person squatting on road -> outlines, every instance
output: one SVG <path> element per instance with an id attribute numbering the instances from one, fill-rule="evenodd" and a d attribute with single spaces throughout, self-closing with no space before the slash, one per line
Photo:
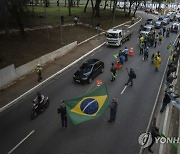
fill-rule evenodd
<path id="1" fill-rule="evenodd" d="M 159 128 L 156 127 L 156 120 L 154 117 L 153 122 L 150 132 L 151 132 L 152 140 L 152 142 L 148 148 L 148 151 L 152 153 L 153 153 L 152 149 L 151 148 L 155 142 L 156 138 L 159 137 L 160 137 Z"/>
<path id="2" fill-rule="evenodd" d="M 171 99 L 169 96 L 168 92 L 165 92 L 165 97 L 164 95 L 162 106 L 160 110 L 160 112 L 161 114 L 169 103 L 170 103 Z"/>
<path id="3" fill-rule="evenodd" d="M 62 128 L 66 128 L 67 126 L 67 114 L 66 107 L 64 103 L 64 101 L 62 101 L 62 103 L 58 109 L 58 114 L 61 114 L 61 118 Z"/>
<path id="4" fill-rule="evenodd" d="M 112 82 L 115 81 L 116 76 L 116 72 L 117 72 L 115 67 L 113 62 L 112 65 L 110 72 L 111 70 L 112 79 L 111 80 Z"/>
<path id="5" fill-rule="evenodd" d="M 37 73 L 38 77 L 38 81 L 39 83 L 42 79 L 41 73 L 42 69 L 41 65 L 39 64 L 38 63 L 35 69 L 36 74 Z"/>
<path id="6" fill-rule="evenodd" d="M 129 73 L 127 68 L 126 68 L 129 78 L 126 84 L 124 85 L 128 85 L 130 81 L 131 85 L 129 86 L 133 86 L 133 79 L 137 78 L 136 77 L 136 75 L 133 69 L 131 68 Z"/>
<path id="7" fill-rule="evenodd" d="M 110 119 L 107 121 L 110 123 L 115 121 L 117 109 L 118 103 L 117 105 L 117 100 L 114 98 L 113 98 L 111 103 L 110 104 Z"/>

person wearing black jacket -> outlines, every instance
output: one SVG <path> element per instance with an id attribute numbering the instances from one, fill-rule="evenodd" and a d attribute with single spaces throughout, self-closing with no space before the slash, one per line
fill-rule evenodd
<path id="1" fill-rule="evenodd" d="M 169 93 L 165 92 L 165 95 L 163 99 L 163 103 L 161 109 L 160 108 L 160 112 L 161 114 L 169 103 L 170 103 L 171 99 L 168 94 Z"/>
<path id="2" fill-rule="evenodd" d="M 61 114 L 61 116 L 62 128 L 66 128 L 67 126 L 67 116 L 66 107 L 64 103 L 62 103 L 58 109 L 58 114 Z"/>
<path id="3" fill-rule="evenodd" d="M 124 85 L 128 85 L 130 81 L 131 85 L 132 87 L 133 85 L 133 79 L 137 78 L 136 77 L 136 75 L 133 69 L 131 68 L 129 73 L 127 69 L 127 67 L 126 69 L 128 73 L 129 78 L 126 84 Z"/>
<path id="4" fill-rule="evenodd" d="M 154 152 L 151 150 L 151 148 L 155 142 L 155 139 L 158 137 L 160 137 L 159 130 L 156 126 L 155 122 L 156 124 L 156 120 L 154 117 L 153 122 L 153 124 L 150 131 L 151 133 L 152 138 L 152 142 L 148 148 L 148 151 L 152 153 Z"/>

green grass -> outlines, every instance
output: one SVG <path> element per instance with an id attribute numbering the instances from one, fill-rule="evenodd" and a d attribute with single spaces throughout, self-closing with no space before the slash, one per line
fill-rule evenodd
<path id="1" fill-rule="evenodd" d="M 57 6 L 51 6 L 47 8 L 46 7 L 46 12 L 47 18 L 45 18 L 45 8 L 40 6 L 36 6 L 35 8 L 34 6 L 34 13 L 33 15 L 31 11 L 30 13 L 31 17 L 28 21 L 27 25 L 26 26 L 28 27 L 48 25 L 58 25 L 60 21 L 59 20 L 62 15 L 64 16 L 64 22 L 67 23 L 73 23 L 74 14 L 80 17 L 80 22 L 84 22 L 83 23 L 92 25 L 92 10 L 91 8 L 87 8 L 87 12 L 85 13 L 83 12 L 84 8 L 85 7 L 72 7 L 71 10 L 72 15 L 70 17 L 68 14 L 68 7 L 60 7 L 60 12 L 59 9 Z M 124 13 L 119 11 L 116 11 L 116 16 L 115 21 L 116 22 L 112 23 L 112 11 L 107 9 L 108 10 L 105 10 L 101 9 L 100 12 L 101 17 L 99 18 L 94 18 L 94 27 L 97 23 L 101 23 L 103 29 L 107 29 L 113 26 L 117 25 L 126 21 L 130 19 L 131 18 L 124 17 Z M 29 8 L 30 12 L 32 9 L 30 6 Z"/>

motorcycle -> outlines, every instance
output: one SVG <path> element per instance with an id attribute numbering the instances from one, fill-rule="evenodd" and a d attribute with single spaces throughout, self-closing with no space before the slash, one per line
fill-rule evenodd
<path id="1" fill-rule="evenodd" d="M 38 115 L 42 113 L 48 108 L 49 104 L 49 98 L 48 97 L 44 97 L 44 99 L 41 105 L 38 103 L 34 101 L 33 102 L 33 109 L 31 110 L 33 110 L 31 114 L 31 118 L 32 120 L 36 118 Z"/>

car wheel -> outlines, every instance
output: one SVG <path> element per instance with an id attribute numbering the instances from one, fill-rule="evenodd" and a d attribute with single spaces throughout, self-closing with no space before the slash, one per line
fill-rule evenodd
<path id="1" fill-rule="evenodd" d="M 92 81 L 92 78 L 89 78 L 88 81 L 89 85 Z"/>

